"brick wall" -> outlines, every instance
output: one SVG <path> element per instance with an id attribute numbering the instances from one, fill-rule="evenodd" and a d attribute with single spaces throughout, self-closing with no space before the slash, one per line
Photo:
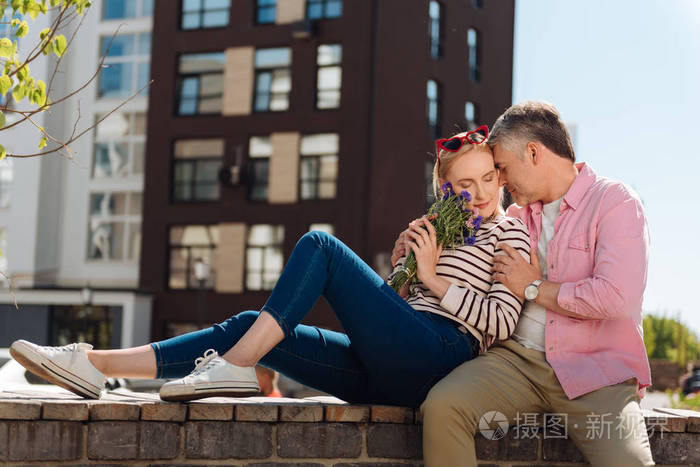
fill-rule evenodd
<path id="1" fill-rule="evenodd" d="M 381 467 L 422 465 L 420 412 L 401 407 L 344 405 L 331 398 L 293 399 L 214 399 L 186 404 L 161 403 L 154 394 L 107 394 L 102 401 L 82 401 L 65 394 L 39 397 L 35 394 L 0 393 L 0 465 L 5 466 L 75 466 L 90 465 L 113 466 L 180 466 L 221 465 L 247 467 L 320 467 Z M 483 467 L 575 466 L 586 465 L 580 451 L 567 439 L 545 439 L 540 428 L 533 426 L 532 437 L 519 437 L 511 430 L 502 440 L 492 441 L 477 434 L 477 453 Z M 664 432 L 652 434 L 651 441 L 655 460 L 659 466 L 700 465 L 700 413 L 669 410 L 665 412 L 646 412 L 647 425 L 664 426 Z"/>

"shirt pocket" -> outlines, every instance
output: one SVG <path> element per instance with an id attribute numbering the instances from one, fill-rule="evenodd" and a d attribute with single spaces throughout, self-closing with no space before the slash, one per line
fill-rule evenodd
<path id="1" fill-rule="evenodd" d="M 587 233 L 583 232 L 582 233 L 574 234 L 569 240 L 568 245 L 570 249 L 581 251 L 588 252 L 591 246 L 589 243 Z"/>

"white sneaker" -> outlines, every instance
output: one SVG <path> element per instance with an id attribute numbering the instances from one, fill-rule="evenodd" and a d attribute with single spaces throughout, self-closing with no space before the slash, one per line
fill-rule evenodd
<path id="1" fill-rule="evenodd" d="M 93 399 L 99 399 L 106 379 L 104 375 L 94 367 L 87 357 L 85 350 L 92 350 L 92 345 L 84 343 L 75 343 L 60 347 L 39 346 L 24 340 L 18 340 L 11 345 L 10 350 L 12 357 L 27 369 L 48 381 L 83 397 Z"/>
<path id="2" fill-rule="evenodd" d="M 209 348 L 202 357 L 198 358 L 195 362 L 195 369 L 186 377 L 166 383 L 160 389 L 160 398 L 165 401 L 185 401 L 217 396 L 234 397 L 244 397 L 256 395 L 260 391 L 254 367 L 240 367 L 232 364 L 221 358 L 215 350 Z"/>

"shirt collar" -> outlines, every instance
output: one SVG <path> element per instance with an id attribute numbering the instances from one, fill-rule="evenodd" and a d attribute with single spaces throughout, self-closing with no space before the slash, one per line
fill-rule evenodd
<path id="1" fill-rule="evenodd" d="M 584 162 L 575 164 L 579 173 L 567 192 L 564 196 L 560 208 L 560 212 L 568 206 L 575 210 L 580 204 L 585 194 L 593 183 L 596 177 L 595 172 Z M 540 200 L 527 206 L 532 216 L 542 214 L 543 204 Z"/>
<path id="2" fill-rule="evenodd" d="M 578 169 L 578 175 L 564 196 L 564 200 L 568 206 L 576 210 L 580 204 L 585 194 L 594 182 L 596 177 L 595 173 L 589 166 L 584 163 L 579 163 L 574 166 Z"/>

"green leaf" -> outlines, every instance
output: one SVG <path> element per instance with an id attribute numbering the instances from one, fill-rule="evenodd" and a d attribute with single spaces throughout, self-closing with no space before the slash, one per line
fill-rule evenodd
<path id="1" fill-rule="evenodd" d="M 45 28 L 41 30 L 39 34 L 40 35 L 40 39 L 43 40 L 47 37 L 50 32 L 50 28 Z"/>
<path id="2" fill-rule="evenodd" d="M 0 112 L 0 128 L 2 128 L 5 126 L 6 122 L 6 118 L 3 112 L 1 110 Z"/>
<path id="3" fill-rule="evenodd" d="M 18 18 L 14 18 L 11 23 L 11 27 L 15 27 L 19 25 L 21 22 Z"/>
<path id="4" fill-rule="evenodd" d="M 22 21 L 18 26 L 16 31 L 15 33 L 16 37 L 23 37 L 27 35 L 29 29 L 28 25 L 26 21 Z"/>
<path id="5" fill-rule="evenodd" d="M 55 52 L 55 54 L 59 57 L 60 57 L 65 53 L 67 45 L 67 42 L 65 36 L 61 34 L 61 35 L 56 36 L 54 40 L 55 48 L 54 46 Z"/>
<path id="6" fill-rule="evenodd" d="M 41 149 L 47 145 L 47 137 L 43 137 L 40 141 L 38 147 L 40 149 Z"/>
<path id="7" fill-rule="evenodd" d="M 17 78 L 19 82 L 21 82 L 25 81 L 25 80 L 29 74 L 29 69 L 28 65 L 24 65 L 22 68 L 18 69 L 17 74 Z"/>
<path id="8" fill-rule="evenodd" d="M 4 57 L 9 58 L 11 55 L 13 51 L 13 46 L 12 42 L 9 38 L 3 37 L 0 41 L 0 57 Z"/>
<path id="9" fill-rule="evenodd" d="M 26 95 L 26 90 L 24 85 L 17 84 L 14 88 L 12 94 L 14 100 L 18 102 L 22 100 Z"/>
<path id="10" fill-rule="evenodd" d="M 9 76 L 5 74 L 3 74 L 0 78 L 0 96 L 4 96 L 11 87 L 12 86 L 12 82 Z"/>
<path id="11" fill-rule="evenodd" d="M 6 155 L 6 150 L 4 146 L 0 145 L 0 161 L 4 159 L 5 158 L 7 154 Z"/>

